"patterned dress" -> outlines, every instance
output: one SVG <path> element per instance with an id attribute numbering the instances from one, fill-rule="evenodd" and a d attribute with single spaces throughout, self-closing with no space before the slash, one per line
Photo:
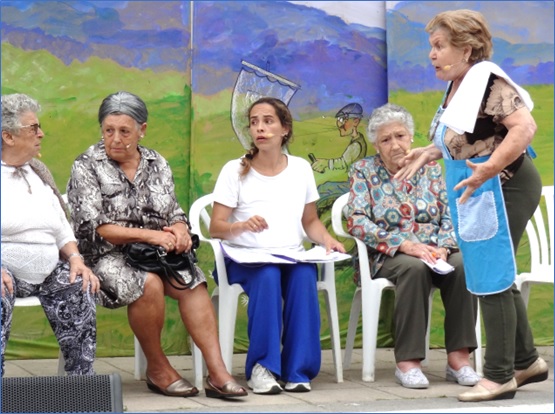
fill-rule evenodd
<path id="1" fill-rule="evenodd" d="M 409 180 L 396 180 L 388 171 L 379 154 L 359 161 L 352 166 L 349 173 L 350 187 L 350 195 L 347 209 L 348 229 L 351 234 L 364 242 L 368 248 L 371 276 L 375 276 L 388 256 L 393 257 L 404 240 L 409 240 L 435 246 L 448 248 L 452 250 L 457 248 L 456 240 L 449 213 L 445 188 L 440 165 L 433 161 L 422 168 Z M 355 283 L 360 284 L 358 269 L 355 273 Z"/>
<path id="2" fill-rule="evenodd" d="M 160 230 L 164 227 L 180 222 L 189 223 L 186 215 L 177 202 L 172 172 L 168 162 L 156 151 L 139 146 L 141 159 L 133 181 L 129 180 L 117 162 L 107 156 L 103 140 L 79 156 L 74 163 L 67 191 L 75 234 L 79 244 L 79 248 L 86 260 L 101 281 L 100 303 L 105 307 L 114 308 L 128 305 L 143 295 L 146 272 L 127 265 L 122 252 L 123 245 L 114 245 L 100 236 L 95 229 L 104 224 L 111 224 L 127 227 Z M 197 266 L 197 279 L 192 288 L 205 281 L 205 276 Z"/>

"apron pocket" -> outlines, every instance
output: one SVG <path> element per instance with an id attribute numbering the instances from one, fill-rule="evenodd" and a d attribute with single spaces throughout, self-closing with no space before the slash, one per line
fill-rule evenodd
<path id="1" fill-rule="evenodd" d="M 496 212 L 496 207 L 493 191 L 485 191 L 477 196 L 469 198 L 463 205 L 459 203 L 457 198 L 457 203 L 459 231 L 460 238 L 465 241 L 469 242 L 492 239 L 498 231 L 498 218 Z"/>

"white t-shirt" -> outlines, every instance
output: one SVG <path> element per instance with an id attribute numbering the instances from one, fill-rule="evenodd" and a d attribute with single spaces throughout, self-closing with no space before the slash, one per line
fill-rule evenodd
<path id="1" fill-rule="evenodd" d="M 1 242 L 2 265 L 10 270 L 14 276 L 33 284 L 40 284 L 53 271 L 59 260 L 59 250 L 70 241 L 76 241 L 72 230 L 58 199 L 51 188 L 41 180 L 39 176 L 26 164 L 21 168 L 26 172 L 25 177 L 30 185 L 20 176 L 14 174 L 15 168 L 2 165 L 1 170 Z M 29 186 L 33 192 L 29 194 Z"/>
<path id="2" fill-rule="evenodd" d="M 268 249 L 273 248 L 303 250 L 302 243 L 305 235 L 301 221 L 306 204 L 316 201 L 319 197 L 313 173 L 309 163 L 300 157 L 286 155 L 288 159 L 288 165 L 281 173 L 272 177 L 262 175 L 252 168 L 248 172 L 246 176 L 240 178 L 240 172 L 242 168 L 240 158 L 230 161 L 224 165 L 217 180 L 214 191 L 214 201 L 233 209 L 229 222 L 245 221 L 254 215 L 258 215 L 264 218 L 268 224 L 269 228 L 259 233 L 249 232 L 244 232 L 232 239 L 223 242 L 235 246 Z"/>

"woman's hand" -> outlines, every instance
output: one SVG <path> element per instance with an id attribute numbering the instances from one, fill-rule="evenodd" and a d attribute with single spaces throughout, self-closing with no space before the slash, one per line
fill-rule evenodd
<path id="1" fill-rule="evenodd" d="M 168 252 L 176 249 L 177 243 L 177 238 L 173 232 L 171 227 L 164 227 L 163 230 L 149 230 L 148 237 L 144 239 L 144 242 L 159 246 Z M 182 244 L 180 248 L 184 249 Z"/>
<path id="2" fill-rule="evenodd" d="M 249 231 L 254 233 L 258 233 L 263 231 L 269 228 L 269 227 L 266 221 L 262 216 L 255 215 L 251 217 L 246 221 L 242 222 L 238 222 L 234 227 L 239 227 L 243 231 Z"/>
<path id="3" fill-rule="evenodd" d="M 327 238 L 326 239 L 325 245 L 326 253 L 328 254 L 335 251 L 336 252 L 346 253 L 346 250 L 343 244 L 332 237 L 331 236 Z"/>
<path id="4" fill-rule="evenodd" d="M 426 147 L 422 147 L 411 149 L 407 155 L 399 162 L 400 169 L 394 176 L 396 179 L 403 180 L 412 178 L 417 171 L 429 162 L 438 159 L 442 157 L 441 150 L 440 150 L 432 144 Z"/>
<path id="5" fill-rule="evenodd" d="M 90 284 L 91 293 L 97 293 L 100 289 L 100 282 L 97 276 L 93 273 L 91 269 L 85 265 L 80 255 L 75 255 L 68 259 L 70 266 L 70 270 L 69 279 L 70 283 L 75 283 L 76 277 L 80 275 L 82 279 L 82 290 L 85 292 Z"/>
<path id="6" fill-rule="evenodd" d="M 459 200 L 460 205 L 461 204 L 465 203 L 471 196 L 484 182 L 498 174 L 498 171 L 492 169 L 488 162 L 477 164 L 474 163 L 469 160 L 466 160 L 466 164 L 472 171 L 471 176 L 459 182 L 454 188 L 456 191 L 466 187 Z"/>
<path id="7" fill-rule="evenodd" d="M 427 245 L 423 243 L 419 243 L 413 242 L 409 240 L 405 240 L 400 246 L 398 250 L 400 252 L 417 258 L 422 259 L 430 263 L 435 263 L 437 259 L 441 257 L 441 250 L 444 250 L 446 254 L 446 252 L 444 248 L 439 249 L 439 248 Z"/>
<path id="8" fill-rule="evenodd" d="M 168 251 L 174 250 L 177 254 L 190 251 L 192 248 L 193 242 L 189 230 L 188 226 L 183 222 L 179 222 L 167 227 L 163 227 L 163 232 L 174 237 L 168 241 L 167 236 L 162 242 L 167 244 L 162 246 Z"/>
<path id="9" fill-rule="evenodd" d="M 5 296 L 6 288 L 10 295 L 13 295 L 14 290 L 13 286 L 12 279 L 8 274 L 6 270 L 7 269 L 2 268 L 1 273 L 2 271 L 2 277 L 1 294 L 3 298 Z"/>

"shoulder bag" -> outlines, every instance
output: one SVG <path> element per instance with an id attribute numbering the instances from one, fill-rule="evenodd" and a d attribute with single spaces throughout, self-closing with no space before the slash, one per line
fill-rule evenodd
<path id="1" fill-rule="evenodd" d="M 193 245 L 190 251 L 178 254 L 174 252 L 168 252 L 160 246 L 153 245 L 146 243 L 135 243 L 127 244 L 122 250 L 127 263 L 131 266 L 145 271 L 158 274 L 162 278 L 166 280 L 174 288 L 180 290 L 184 290 L 190 287 L 195 281 L 197 275 L 196 264 L 198 261 L 195 250 L 199 245 L 199 237 L 195 234 L 191 234 Z M 181 275 L 178 271 L 185 271 L 186 276 Z"/>

